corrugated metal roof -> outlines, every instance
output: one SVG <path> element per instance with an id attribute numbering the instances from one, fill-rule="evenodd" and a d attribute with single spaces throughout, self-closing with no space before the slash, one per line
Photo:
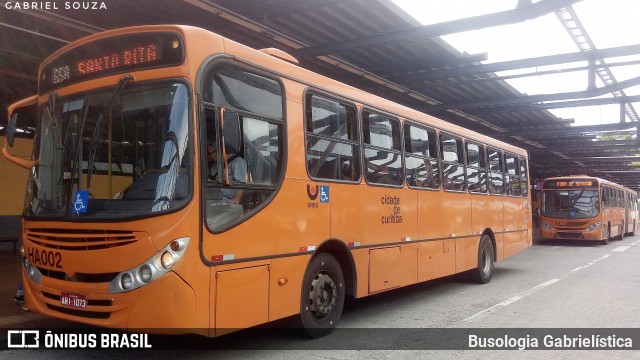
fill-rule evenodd
<path id="1" fill-rule="evenodd" d="M 56 49 L 68 42 L 101 30 L 144 24 L 178 23 L 202 27 L 254 48 L 275 47 L 294 54 L 305 48 L 419 27 L 416 20 L 388 0 L 272 0 L 264 1 L 232 0 L 134 1 L 113 0 L 105 2 L 108 10 L 64 10 L 61 1 L 59 10 L 28 11 L 4 10 L 0 13 L 0 36 L 3 40 L 0 50 L 0 85 L 3 109 L 9 103 L 36 92 L 36 73 L 39 62 Z M 605 169 L 619 169 L 618 163 L 602 161 L 603 165 L 562 161 L 563 157 L 575 156 L 571 151 L 563 155 L 563 148 L 569 145 L 587 151 L 591 145 L 591 139 L 584 135 L 563 134 L 560 130 L 555 136 L 537 135 L 531 131 L 569 128 L 569 123 L 559 119 L 546 110 L 527 105 L 503 107 L 490 106 L 432 111 L 432 105 L 496 100 L 524 96 L 492 72 L 421 80 L 426 75 L 470 65 L 479 65 L 478 56 L 460 53 L 438 37 L 409 37 L 375 44 L 371 46 L 345 49 L 328 54 L 299 57 L 301 66 L 419 110 L 428 112 L 443 119 L 530 150 L 532 178 L 579 171 L 640 188 L 640 181 L 620 173 L 607 174 Z"/>

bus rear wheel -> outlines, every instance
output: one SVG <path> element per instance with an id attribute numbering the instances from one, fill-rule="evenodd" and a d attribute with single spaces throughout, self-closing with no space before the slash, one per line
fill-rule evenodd
<path id="1" fill-rule="evenodd" d="M 478 264 L 477 268 L 471 270 L 468 274 L 470 280 L 476 283 L 483 284 L 490 283 L 494 267 L 494 251 L 493 244 L 490 237 L 485 234 L 480 238 L 478 253 Z"/>
<path id="2" fill-rule="evenodd" d="M 344 306 L 345 296 L 344 276 L 341 268 L 337 260 L 332 255 L 325 253 L 319 253 L 312 258 L 306 270 L 302 285 L 301 304 L 300 315 L 299 320 L 301 327 L 308 336 L 315 338 L 319 338 L 327 335 L 332 332 L 339 320 Z"/>

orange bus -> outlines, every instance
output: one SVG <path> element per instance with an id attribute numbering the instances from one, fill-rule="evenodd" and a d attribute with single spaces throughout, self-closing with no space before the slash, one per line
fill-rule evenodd
<path id="1" fill-rule="evenodd" d="M 311 336 L 323 336 L 336 327 L 346 296 L 357 298 L 465 271 L 477 282 L 488 283 L 496 263 L 532 244 L 527 153 L 521 149 L 440 120 L 298 67 L 294 58 L 276 49 L 255 50 L 195 27 L 162 25 L 121 29 L 96 34 L 67 45 L 47 58 L 39 69 L 39 95 L 10 108 L 10 129 L 19 127 L 20 118 L 14 115 L 15 107 L 38 104 L 38 117 L 32 160 L 12 159 L 30 170 L 23 218 L 25 299 L 28 307 L 35 312 L 105 327 L 194 332 L 210 336 L 296 315 L 299 323 Z M 5 156 L 12 158 L 5 144 Z"/>
<path id="2" fill-rule="evenodd" d="M 550 178 L 543 181 L 541 215 L 541 239 L 597 240 L 606 245 L 613 238 L 622 239 L 625 234 L 634 234 L 637 227 L 638 221 L 638 211 L 637 194 L 633 191 L 615 183 L 599 178 L 582 175 Z"/>

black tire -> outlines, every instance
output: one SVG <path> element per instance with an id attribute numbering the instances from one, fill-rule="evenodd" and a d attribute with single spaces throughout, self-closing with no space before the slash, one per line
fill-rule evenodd
<path id="1" fill-rule="evenodd" d="M 490 282 L 491 280 L 494 267 L 494 251 L 493 244 L 490 237 L 485 234 L 480 239 L 478 251 L 478 264 L 477 268 L 470 270 L 468 274 L 471 281 L 480 284 L 485 284 Z"/>
<path id="2" fill-rule="evenodd" d="M 338 262 L 332 255 L 325 253 L 319 253 L 312 258 L 307 268 L 303 279 L 300 308 L 299 325 L 307 335 L 313 338 L 319 338 L 330 334 L 336 326 L 341 316 L 345 301 L 345 289 L 343 272 Z"/>

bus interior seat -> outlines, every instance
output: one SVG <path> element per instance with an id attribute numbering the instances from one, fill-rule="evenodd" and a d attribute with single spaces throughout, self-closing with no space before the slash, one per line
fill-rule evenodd
<path id="1" fill-rule="evenodd" d="M 138 200 L 151 200 L 155 199 L 157 185 L 159 176 L 162 172 L 160 171 L 152 170 L 147 172 L 141 177 L 135 180 L 131 186 L 126 190 L 123 196 L 123 199 Z"/>

